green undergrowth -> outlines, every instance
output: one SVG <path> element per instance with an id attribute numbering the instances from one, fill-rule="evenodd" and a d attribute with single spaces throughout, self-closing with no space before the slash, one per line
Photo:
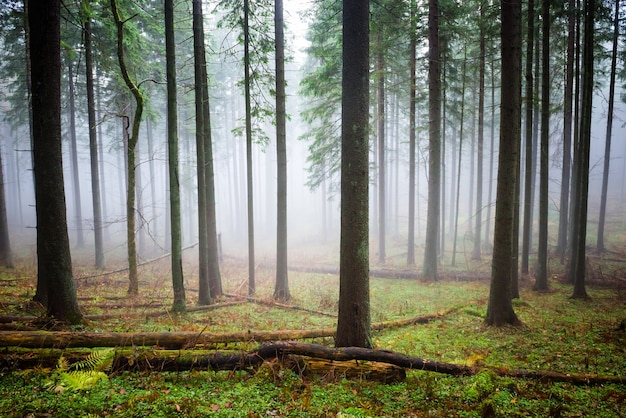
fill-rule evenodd
<path id="1" fill-rule="evenodd" d="M 371 279 L 372 322 L 378 322 L 436 314 L 444 314 L 428 323 L 374 331 L 371 339 L 375 347 L 435 361 L 486 367 L 484 371 L 470 377 L 452 377 L 431 372 L 409 371 L 405 382 L 386 384 L 367 381 L 300 376 L 275 364 L 265 364 L 257 370 L 231 372 L 195 371 L 190 372 L 110 373 L 83 386 L 63 379 L 64 370 L 38 368 L 24 371 L 0 371 L 0 417 L 63 417 L 395 417 L 626 417 L 626 385 L 574 386 L 570 384 L 498 377 L 488 367 L 555 371 L 565 373 L 626 376 L 626 330 L 619 327 L 626 318 L 626 306 L 622 290 L 588 287 L 589 301 L 570 300 L 571 288 L 551 280 L 549 293 L 534 293 L 529 283 L 522 281 L 521 297 L 513 306 L 524 326 L 491 328 L 484 325 L 489 284 L 485 281 L 447 281 L 424 283 L 415 280 Z M 87 314 L 121 314 L 115 318 L 90 322 L 82 328 L 87 331 L 173 331 L 226 332 L 256 330 L 335 328 L 335 317 L 247 302 L 210 311 L 190 312 L 179 316 L 167 313 L 154 317 L 126 315 L 170 309 L 160 303 L 171 301 L 171 284 L 165 279 L 142 273 L 141 297 L 131 303 L 148 305 L 130 309 L 124 281 L 117 277 L 81 283 L 78 287 L 82 307 Z M 294 298 L 287 303 L 336 315 L 339 282 L 335 275 L 312 273 L 290 273 L 290 286 Z M 29 304 L 35 282 L 28 277 L 3 273 L 0 294 L 2 315 L 37 315 L 37 307 Z M 244 293 L 245 274 L 233 266 L 226 266 L 223 273 L 225 292 Z M 271 272 L 259 268 L 256 297 L 269 302 L 273 286 Z M 254 350 L 256 342 L 209 346 L 216 350 Z M 194 288 L 193 275 L 187 278 L 189 290 Z M 310 342 L 333 344 L 329 338 Z M 189 291 L 189 307 L 197 294 Z M 230 302 L 229 297 L 216 302 Z"/>

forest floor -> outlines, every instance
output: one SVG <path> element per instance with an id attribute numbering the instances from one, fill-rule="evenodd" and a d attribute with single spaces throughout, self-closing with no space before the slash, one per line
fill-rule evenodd
<path id="1" fill-rule="evenodd" d="M 490 283 L 482 269 L 446 272 L 440 282 L 371 277 L 371 309 L 372 323 L 437 314 L 441 315 L 426 323 L 373 331 L 373 348 L 454 364 L 485 367 L 485 371 L 471 376 L 454 377 L 439 373 L 407 370 L 404 381 L 382 383 L 363 378 L 347 378 L 339 374 L 305 376 L 273 362 L 239 371 L 109 371 L 95 375 L 92 382 L 75 383 L 61 361 L 57 367 L 44 363 L 25 370 L 5 366 L 7 359 L 25 355 L 45 357 L 51 353 L 69 357 L 72 350 L 3 348 L 4 369 L 0 373 L 0 416 L 13 417 L 199 417 L 203 416 L 244 417 L 527 417 L 626 417 L 626 384 L 576 385 L 543 379 L 522 379 L 498 376 L 488 368 L 547 370 L 569 374 L 594 374 L 606 376 L 626 376 L 626 286 L 618 264 L 596 259 L 590 266 L 589 300 L 571 300 L 571 286 L 560 282 L 556 273 L 550 278 L 550 292 L 533 293 L 530 279 L 521 280 L 521 298 L 514 301 L 514 309 L 524 325 L 520 327 L 489 328 L 483 325 Z M 193 311 L 176 317 L 169 312 L 172 296 L 167 258 L 140 267 L 140 297 L 133 299 L 126 298 L 126 271 L 101 276 L 89 267 L 77 267 L 75 274 L 81 309 L 93 319 L 73 331 L 161 332 L 190 331 L 201 333 L 318 329 L 335 328 L 338 293 L 338 276 L 327 271 L 291 271 L 289 277 L 292 299 L 286 303 L 301 310 L 271 304 L 274 277 L 272 268 L 260 265 L 256 272 L 257 302 L 228 296 L 218 301 L 224 306 L 208 311 Z M 14 270 L 0 270 L 0 315 L 13 320 L 1 329 L 29 329 L 42 310 L 30 302 L 36 286 L 34 263 L 18 259 Z M 247 273 L 244 263 L 227 258 L 221 268 L 225 293 L 244 296 L 247 292 Z M 203 350 L 248 352 L 258 347 L 258 341 L 212 344 Z M 197 275 L 185 262 L 188 307 L 196 307 Z M 332 335 L 305 341 L 332 346 Z M 98 358 L 98 349 L 90 349 L 91 359 Z"/>

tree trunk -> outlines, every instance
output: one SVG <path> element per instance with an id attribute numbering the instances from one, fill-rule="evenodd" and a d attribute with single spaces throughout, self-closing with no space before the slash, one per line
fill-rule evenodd
<path id="1" fill-rule="evenodd" d="M 490 130 L 489 175 L 488 198 L 487 217 L 486 215 L 487 222 L 485 229 L 485 243 L 492 249 L 492 242 L 491 229 L 492 219 L 491 214 L 493 202 L 493 191 L 494 169 L 494 157 L 495 153 L 494 149 L 495 141 L 495 123 L 496 125 L 495 114 L 496 107 L 495 98 L 495 89 L 496 91 L 494 58 L 493 55 L 490 61 L 491 79 L 491 123 Z"/>
<path id="2" fill-rule="evenodd" d="M 407 266 L 415 266 L 415 194 L 416 160 L 415 156 L 416 148 L 416 136 L 415 132 L 416 126 L 416 46 L 417 42 L 416 23 L 416 0 L 411 0 L 410 10 L 411 16 L 411 23 L 409 55 L 410 75 L 409 120 L 409 177 L 408 232 Z"/>
<path id="3" fill-rule="evenodd" d="M 462 66 L 461 111 L 459 125 L 459 145 L 458 158 L 456 195 L 455 204 L 456 207 L 455 214 L 453 244 L 453 249 L 451 263 L 453 267 L 456 265 L 456 259 L 458 230 L 460 195 L 461 175 L 462 149 L 464 133 L 465 96 L 466 78 L 467 51 L 467 47 L 464 47 L 464 57 Z"/>
<path id="4" fill-rule="evenodd" d="M 200 57 L 202 61 L 202 83 L 201 88 L 202 90 L 204 142 L 203 147 L 204 152 L 206 192 L 206 201 L 208 268 L 208 285 L 211 298 L 216 298 L 223 295 L 221 277 L 219 266 L 219 252 L 217 226 L 216 211 L 216 200 L 214 170 L 213 145 L 210 112 L 210 103 L 208 89 L 208 78 L 206 56 L 205 49 L 203 40 L 202 45 L 202 53 Z"/>
<path id="5" fill-rule="evenodd" d="M 513 231 L 513 221 L 515 198 L 515 184 L 516 162 L 519 157 L 517 151 L 519 147 L 521 122 L 521 0 L 511 0 L 501 2 L 502 29 L 501 34 L 501 53 L 502 79 L 500 129 L 500 143 L 494 237 L 494 248 L 492 262 L 491 282 L 488 306 L 485 321 L 487 325 L 498 326 L 509 324 L 516 325 L 520 323 L 513 309 L 511 298 L 511 286 L 510 279 L 512 260 L 512 241 L 518 237 L 517 231 Z"/>
<path id="6" fill-rule="evenodd" d="M 96 114 L 93 73 L 93 63 L 91 23 L 91 19 L 89 15 L 83 17 L 84 32 L 85 62 L 86 79 L 88 120 L 91 179 L 93 216 L 95 259 L 95 265 L 96 269 L 105 269 L 105 263 L 103 243 L 102 213 L 101 208 L 100 177 L 98 162 L 98 141 L 96 127 Z M 87 0 L 84 5 L 85 8 L 89 7 L 89 1 Z"/>
<path id="7" fill-rule="evenodd" d="M 479 53 L 479 75 L 478 130 L 477 140 L 476 201 L 476 207 L 473 249 L 472 254 L 472 259 L 477 260 L 481 259 L 482 210 L 483 202 L 482 203 L 483 185 L 483 155 L 484 133 L 484 113 L 485 91 L 485 31 L 484 26 L 486 25 L 484 8 L 488 6 L 482 0 L 480 6 Z"/>
<path id="8" fill-rule="evenodd" d="M 529 270 L 530 239 L 532 228 L 532 196 L 534 183 L 532 179 L 534 167 L 533 154 L 533 105 L 534 101 L 533 50 L 535 31 L 535 25 L 534 0 L 528 0 L 528 14 L 527 18 L 528 26 L 527 33 L 525 70 L 526 88 L 525 92 L 526 96 L 525 105 L 526 114 L 525 121 L 525 178 L 524 209 L 523 220 L 521 273 L 528 276 Z"/>
<path id="9" fill-rule="evenodd" d="M 37 251 L 38 285 L 46 288 L 37 291 L 36 300 L 47 306 L 47 314 L 59 320 L 74 324 L 82 323 L 82 315 L 78 306 L 73 276 L 66 216 L 65 194 L 63 176 L 61 119 L 60 0 L 39 0 L 31 2 L 28 16 L 31 33 L 30 52 L 32 73 L 33 147 L 37 226 Z"/>
<path id="10" fill-rule="evenodd" d="M 126 66 L 123 49 L 124 41 L 123 27 L 126 20 L 122 20 L 117 5 L 117 0 L 111 0 L 111 4 L 112 12 L 117 29 L 117 57 L 122 76 L 128 88 L 134 96 L 136 104 L 133 120 L 132 132 L 128 139 L 127 151 L 128 159 L 127 174 L 128 172 L 127 197 L 127 239 L 129 271 L 129 282 L 128 295 L 133 296 L 138 295 L 137 253 L 136 249 L 135 220 L 135 193 L 136 185 L 135 168 L 136 158 L 135 151 L 138 139 L 144 103 L 143 95 L 135 83 L 131 79 Z"/>
<path id="11" fill-rule="evenodd" d="M 178 124 L 177 101 L 176 66 L 176 50 L 174 20 L 174 0 L 165 0 L 164 4 L 165 26 L 166 56 L 167 98 L 167 130 L 169 181 L 170 220 L 171 244 L 171 270 L 174 298 L 172 308 L 173 312 L 185 312 L 185 295 L 182 259 L 181 219 L 180 186 L 178 149 Z"/>
<path id="12" fill-rule="evenodd" d="M 569 273 L 574 282 L 574 286 L 572 298 L 588 299 L 585 286 L 586 264 L 586 239 L 589 172 L 589 156 L 591 132 L 593 103 L 594 37 L 595 0 L 585 0 L 584 19 L 583 72 L 583 77 L 579 147 L 578 159 L 579 163 L 577 179 L 578 183 L 576 201 L 574 208 L 575 217 L 572 221 L 578 226 L 572 240 L 577 240 L 576 253 L 570 254 L 575 261 L 571 264 L 575 268 Z"/>
<path id="13" fill-rule="evenodd" d="M 283 0 L 275 0 L 275 28 L 276 94 L 276 140 L 277 162 L 277 230 L 276 281 L 274 293 L 274 299 L 285 301 L 291 298 L 288 283 L 287 230 L 287 167 L 286 144 L 286 105 L 284 59 L 284 35 Z"/>
<path id="14" fill-rule="evenodd" d="M 377 47 L 376 56 L 376 76 L 377 116 L 376 121 L 377 125 L 378 167 L 378 242 L 379 246 L 378 257 L 378 261 L 381 265 L 385 263 L 386 254 L 385 243 L 386 203 L 387 205 L 386 189 L 385 134 L 385 77 L 383 43 L 382 25 L 379 25 L 376 34 L 376 43 Z"/>
<path id="15" fill-rule="evenodd" d="M 549 198 L 548 194 L 549 178 L 549 130 L 550 108 L 550 48 L 549 44 L 550 40 L 550 0 L 542 0 L 542 45 L 541 120 L 540 168 L 539 207 L 539 226 L 538 249 L 536 279 L 533 290 L 540 291 L 544 291 L 548 289 L 548 272 L 547 268 L 548 260 L 548 208 Z"/>
<path id="16" fill-rule="evenodd" d="M 336 346 L 348 346 L 371 347 L 369 287 L 369 245 L 368 159 L 369 143 L 368 139 L 369 79 L 369 0 L 344 0 L 343 29 L 342 115 L 341 190 L 340 284 L 339 311 L 336 342 Z"/>
<path id="17" fill-rule="evenodd" d="M 2 153 L 0 149 L 0 264 L 8 268 L 13 268 L 12 255 L 7 217 L 6 202 L 6 196 L 4 176 L 4 169 L 2 161 Z"/>
<path id="18" fill-rule="evenodd" d="M 439 5 L 438 0 L 428 0 L 429 40 L 428 74 L 429 106 L 429 164 L 427 225 L 422 276 L 427 280 L 438 280 L 438 239 L 440 207 L 441 144 L 440 140 L 441 110 L 440 93 L 441 89 L 440 78 L 439 21 Z"/>
<path id="19" fill-rule="evenodd" d="M 568 24 L 567 47 L 566 78 L 566 82 L 564 94 L 564 111 L 563 116 L 564 120 L 563 133 L 563 155 L 560 198 L 559 212 L 559 224 L 557 250 L 563 264 L 568 242 L 568 238 L 569 200 L 571 169 L 572 127 L 572 105 L 573 93 L 575 32 L 575 0 L 568 0 Z"/>
<path id="20" fill-rule="evenodd" d="M 610 156 L 611 144 L 615 87 L 617 54 L 619 33 L 619 10 L 620 0 L 615 0 L 615 7 L 614 28 L 610 80 L 610 86 L 608 102 L 608 109 L 606 135 L 605 143 L 603 175 L 599 217 L 596 250 L 601 253 L 605 250 L 604 239 L 607 199 L 607 194 L 609 175 Z"/>
<path id="21" fill-rule="evenodd" d="M 203 62 L 203 57 L 205 53 L 202 6 L 202 0 L 196 0 L 192 1 L 193 9 L 194 62 L 195 96 L 196 140 L 198 203 L 199 254 L 199 286 L 198 301 L 199 305 L 211 304 L 211 299 L 209 285 L 208 235 L 207 228 L 207 195 L 205 161 L 206 156 L 204 136 L 206 132 L 204 128 L 205 120 L 204 116 L 203 85 L 204 81 Z"/>
<path id="22" fill-rule="evenodd" d="M 249 295 L 254 295 L 256 287 L 255 282 L 255 259 L 254 236 L 254 204 L 253 181 L 252 156 L 252 128 L 250 80 L 249 25 L 249 0 L 244 0 L 244 82 L 246 133 L 246 162 L 247 184 L 247 210 L 248 232 L 248 291 Z"/>
<path id="23" fill-rule="evenodd" d="M 107 223 L 103 221 L 108 219 L 107 200 L 104 163 L 105 159 L 105 155 L 103 147 L 104 137 L 102 131 L 102 123 L 97 123 L 97 138 L 99 138 L 98 144 L 99 162 L 99 175 L 100 181 L 99 188 L 102 192 L 101 195 L 101 228 L 107 241 L 110 239 L 109 230 Z M 101 120 L 101 105 L 100 82 L 95 82 L 95 90 L 97 102 L 96 103 L 96 114 L 97 120 Z"/>
<path id="24" fill-rule="evenodd" d="M 75 114 L 75 97 L 74 74 L 72 60 L 68 58 L 67 62 L 68 74 L 68 110 L 69 116 L 70 157 L 72 172 L 72 186 L 74 205 L 74 226 L 76 229 L 76 245 L 80 248 L 84 247 L 84 236 L 82 226 L 82 211 L 78 162 L 78 157 Z"/>

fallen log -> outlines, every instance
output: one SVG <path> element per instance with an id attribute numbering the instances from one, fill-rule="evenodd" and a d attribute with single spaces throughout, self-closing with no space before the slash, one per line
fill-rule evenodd
<path id="1" fill-rule="evenodd" d="M 366 378 L 384 381 L 398 381 L 403 379 L 403 372 L 399 372 L 397 368 L 441 373 L 456 376 L 470 376 L 486 370 L 500 376 L 537 380 L 548 382 L 564 382 L 577 385 L 626 384 L 626 376 L 606 376 L 590 374 L 571 374 L 545 370 L 506 369 L 501 367 L 485 366 L 470 366 L 434 361 L 389 351 L 355 347 L 333 348 L 327 346 L 290 341 L 262 344 L 258 349 L 250 352 L 230 352 L 175 350 L 166 351 L 160 350 L 121 350 L 117 352 L 112 367 L 112 371 L 172 371 L 195 370 L 241 370 L 256 367 L 266 362 L 278 361 L 282 364 L 302 374 L 310 373 L 330 377 Z M 0 370 L 13 370 L 28 367 L 53 367 L 63 351 L 54 350 L 39 357 L 33 353 L 0 353 Z M 62 354 L 68 358 L 76 360 L 90 353 L 83 352 L 82 354 Z M 389 368 L 383 365 L 392 365 L 396 368 Z"/>
<path id="2" fill-rule="evenodd" d="M 212 332 L 192 332 L 188 331 L 170 332 L 138 332 L 134 333 L 118 332 L 19 331 L 0 331 L 0 347 L 49 348 L 59 348 L 82 347 L 88 348 L 103 347 L 154 346 L 175 349 L 189 348 L 198 345 L 207 345 L 219 343 L 240 342 L 262 342 L 335 337 L 336 328 L 323 328 L 307 330 L 248 331 L 218 333 Z M 406 318 L 372 324 L 372 330 L 379 330 L 416 324 L 424 324 L 442 317 L 460 308 L 456 307 L 443 312 L 411 318 Z M 98 315 L 97 319 L 107 318 L 111 315 Z M 206 309 L 219 305 L 208 305 Z M 95 317 L 86 316 L 87 320 Z M 198 310 L 204 307 L 194 307 Z"/>

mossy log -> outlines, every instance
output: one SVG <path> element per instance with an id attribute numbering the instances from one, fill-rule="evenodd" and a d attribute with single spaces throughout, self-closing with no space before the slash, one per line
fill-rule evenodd
<path id="1" fill-rule="evenodd" d="M 334 348 L 322 345 L 290 341 L 263 344 L 256 350 L 248 352 L 201 350 L 135 350 L 125 349 L 117 351 L 112 370 L 149 371 L 220 370 L 241 370 L 257 367 L 264 363 L 276 361 L 302 374 L 310 373 L 329 378 L 342 377 L 375 380 L 387 382 L 400 381 L 404 379 L 404 370 L 419 370 L 446 374 L 456 376 L 470 376 L 486 370 L 500 376 L 556 382 L 565 382 L 576 385 L 626 384 L 626 376 L 606 376 L 586 374 L 570 374 L 551 371 L 539 371 L 507 369 L 499 367 L 477 367 L 432 361 L 389 351 L 354 347 Z M 28 352 L 22 349 L 11 352 L 0 353 L 0 370 L 10 370 L 37 367 L 54 367 L 59 356 L 63 355 L 70 360 L 77 360 L 89 354 L 85 351 L 79 352 L 69 352 L 65 350 L 45 350 Z"/>

